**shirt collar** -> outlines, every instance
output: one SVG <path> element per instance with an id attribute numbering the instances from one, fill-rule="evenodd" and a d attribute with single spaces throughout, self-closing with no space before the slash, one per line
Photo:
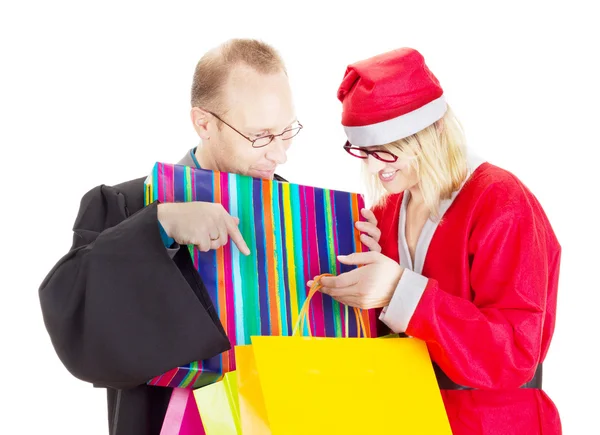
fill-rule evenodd
<path id="1" fill-rule="evenodd" d="M 196 147 L 195 147 L 191 149 L 190 149 L 177 164 L 192 167 L 194 167 L 198 169 L 202 169 L 195 155 Z"/>

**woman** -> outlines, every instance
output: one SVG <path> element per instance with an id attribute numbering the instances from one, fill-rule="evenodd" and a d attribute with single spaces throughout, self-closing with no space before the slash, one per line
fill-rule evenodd
<path id="1" fill-rule="evenodd" d="M 364 266 L 339 276 L 322 278 L 323 291 L 343 303 L 364 308 L 382 308 L 380 319 L 390 330 L 423 340 L 427 343 L 452 429 L 454 434 L 560 434 L 561 426 L 557 409 L 541 388 L 541 364 L 546 355 L 554 329 L 559 268 L 561 248 L 540 205 L 532 193 L 511 173 L 467 155 L 459 124 L 446 103 L 442 89 L 418 52 L 412 49 L 399 49 L 349 66 L 338 92 L 343 108 L 342 120 L 348 139 L 344 150 L 364 161 L 373 191 L 385 193 L 371 212 L 365 212 L 368 223 L 356 224 L 371 251 L 339 258 L 345 264 Z"/>

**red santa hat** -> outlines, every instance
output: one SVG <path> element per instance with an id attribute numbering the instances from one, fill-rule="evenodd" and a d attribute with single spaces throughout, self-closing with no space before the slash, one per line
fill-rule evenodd
<path id="1" fill-rule="evenodd" d="M 443 91 L 438 81 L 425 64 L 423 56 L 416 50 L 409 48 L 402 48 L 352 64 L 348 66 L 343 80 L 338 90 L 338 98 L 343 104 L 342 122 L 349 142 L 354 146 L 364 147 L 386 144 L 409 136 L 427 127 L 443 117 L 447 109 Z"/>

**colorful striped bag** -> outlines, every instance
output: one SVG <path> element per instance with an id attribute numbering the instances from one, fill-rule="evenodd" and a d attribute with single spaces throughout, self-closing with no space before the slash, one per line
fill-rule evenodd
<path id="1" fill-rule="evenodd" d="M 145 205 L 155 201 L 164 202 L 202 201 L 221 203 L 230 214 L 239 218 L 239 229 L 252 253 L 245 257 L 232 242 L 215 251 L 203 252 L 193 246 L 189 246 L 190 254 L 205 285 L 231 343 L 231 350 L 215 357 L 176 368 L 149 381 L 149 385 L 186 388 L 196 388 L 216 382 L 224 373 L 236 370 L 234 346 L 250 344 L 252 336 L 290 336 L 308 292 L 306 281 L 322 273 L 340 274 L 354 267 L 340 264 L 335 256 L 365 250 L 354 226 L 355 222 L 362 219 L 360 210 L 364 205 L 362 197 L 357 194 L 192 168 L 180 165 L 157 163 L 145 182 Z M 349 337 L 357 335 L 357 321 L 352 310 L 320 292 L 313 301 L 306 330 L 310 327 L 314 336 L 329 337 Z M 362 313 L 368 336 L 376 336 L 376 315 L 373 309 Z"/>

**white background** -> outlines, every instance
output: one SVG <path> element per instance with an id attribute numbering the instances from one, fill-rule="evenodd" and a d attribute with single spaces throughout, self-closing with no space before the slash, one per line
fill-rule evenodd
<path id="1" fill-rule="evenodd" d="M 205 51 L 231 37 L 257 37 L 275 46 L 286 60 L 293 87 L 298 117 L 305 126 L 290 153 L 290 161 L 278 171 L 293 182 L 347 190 L 361 190 L 357 163 L 341 150 L 344 138 L 336 92 L 347 64 L 403 45 L 419 49 L 440 81 L 453 108 L 465 126 L 470 147 L 491 162 L 516 173 L 540 199 L 563 247 L 557 325 L 544 372 L 544 388 L 559 407 L 566 435 L 599 433 L 600 383 L 594 351 L 599 340 L 598 227 L 599 86 L 598 45 L 600 33 L 589 2 L 502 2 L 468 5 L 461 2 L 392 1 L 328 2 L 225 2 L 220 6 L 206 2 L 109 2 L 23 1 L 0 8 L 0 124 L 3 250 L 0 277 L 3 297 L 1 303 L 2 433 L 107 434 L 105 393 L 72 377 L 57 359 L 42 322 L 37 290 L 46 273 L 70 247 L 72 225 L 82 193 L 100 183 L 111 184 L 147 174 L 156 160 L 174 162 L 198 142 L 189 120 L 189 93 L 194 66 Z"/>

